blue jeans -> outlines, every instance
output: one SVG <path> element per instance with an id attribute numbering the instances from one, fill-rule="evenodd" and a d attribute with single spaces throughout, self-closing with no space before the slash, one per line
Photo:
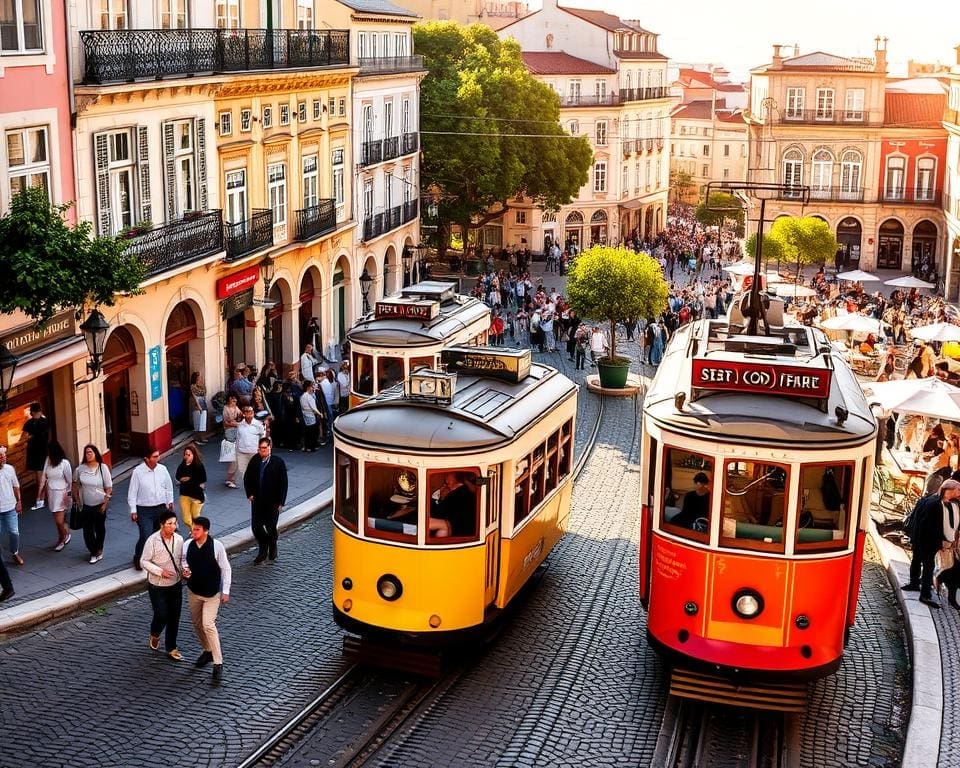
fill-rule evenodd
<path id="1" fill-rule="evenodd" d="M 153 533 L 159 530 L 159 515 L 166 509 L 166 505 L 147 506 L 137 505 L 136 509 L 137 513 L 137 523 L 139 531 L 139 537 L 135 549 L 134 557 L 137 563 L 139 563 L 146 539 Z"/>
<path id="2" fill-rule="evenodd" d="M 11 510 L 0 512 L 0 545 L 2 545 L 2 539 L 5 533 L 9 535 L 9 546 L 11 554 L 16 554 L 19 550 L 19 526 L 18 515 L 15 508 Z"/>

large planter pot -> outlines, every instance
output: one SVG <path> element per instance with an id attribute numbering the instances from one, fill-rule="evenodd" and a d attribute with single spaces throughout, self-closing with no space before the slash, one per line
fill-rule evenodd
<path id="1" fill-rule="evenodd" d="M 619 389 L 625 387 L 630 367 L 630 361 L 626 358 L 602 358 L 597 361 L 599 373 L 600 384 L 603 388 L 612 389 Z"/>

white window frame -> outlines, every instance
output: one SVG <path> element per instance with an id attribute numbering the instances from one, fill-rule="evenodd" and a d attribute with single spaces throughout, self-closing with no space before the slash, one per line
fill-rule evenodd
<path id="1" fill-rule="evenodd" d="M 401 103 L 401 133 L 406 134 L 411 132 L 410 128 L 411 124 L 410 117 L 410 98 L 404 98 Z"/>
<path id="2" fill-rule="evenodd" d="M 795 120 L 802 119 L 803 115 L 805 96 L 805 89 L 801 87 L 788 87 L 786 90 L 786 97 L 785 118 L 789 120 Z"/>
<path id="3" fill-rule="evenodd" d="M 846 197 L 859 196 L 861 190 L 863 157 L 857 150 L 847 150 L 841 155 L 840 166 L 840 198 Z"/>
<path id="4" fill-rule="evenodd" d="M 374 192 L 373 181 L 369 179 L 364 181 L 363 196 L 363 206 L 364 218 L 369 218 L 373 216 L 375 204 L 374 199 Z"/>
<path id="5" fill-rule="evenodd" d="M 307 105 L 306 101 L 299 101 L 297 105 L 297 118 L 298 122 L 303 123 L 307 122 Z"/>
<path id="6" fill-rule="evenodd" d="M 383 129 L 384 133 L 384 138 L 390 138 L 393 136 L 394 110 L 394 103 L 393 99 L 386 99 L 384 102 L 384 125 Z"/>
<path id="7" fill-rule="evenodd" d="M 894 154 L 887 157 L 884 169 L 884 199 L 889 200 L 903 200 L 906 192 L 906 177 L 907 159 L 905 155 L 899 154 Z"/>
<path id="8" fill-rule="evenodd" d="M 598 120 L 595 125 L 595 146 L 607 146 L 608 124 L 607 120 Z"/>
<path id="9" fill-rule="evenodd" d="M 568 82 L 568 104 L 579 104 L 581 100 L 581 92 L 582 82 L 578 79 L 573 79 Z"/>
<path id="10" fill-rule="evenodd" d="M 338 222 L 344 220 L 346 199 L 345 194 L 345 152 L 343 148 L 334 148 L 331 153 L 331 191 L 336 209 L 336 218 Z"/>
<path id="11" fill-rule="evenodd" d="M 405 33 L 394 33 L 394 38 L 395 56 L 399 58 L 409 56 L 408 49 L 409 36 Z"/>
<path id="12" fill-rule="evenodd" d="M 173 121 L 174 141 L 174 150 L 173 154 L 175 171 L 175 190 L 176 208 L 175 212 L 178 217 L 182 217 L 185 213 L 198 210 L 198 187 L 195 130 L 195 123 L 193 119 Z"/>
<path id="13" fill-rule="evenodd" d="M 516 209 L 515 212 L 515 225 L 526 225 L 526 210 Z"/>
<path id="14" fill-rule="evenodd" d="M 865 89 L 861 88 L 848 88 L 845 93 L 845 104 L 844 119 L 848 121 L 862 121 L 864 117 L 865 99 Z"/>
<path id="15" fill-rule="evenodd" d="M 570 120 L 568 123 L 568 129 L 570 134 L 575 136 L 579 134 L 579 122 L 576 120 Z"/>
<path id="16" fill-rule="evenodd" d="M 346 99 L 343 95 L 338 98 L 338 116 L 342 117 L 346 115 Z"/>
<path id="17" fill-rule="evenodd" d="M 137 184 L 135 139 L 131 130 L 123 129 L 107 133 L 111 227 L 110 234 L 116 234 L 137 223 Z M 128 208 L 129 220 L 126 221 L 119 217 L 123 210 L 120 204 L 123 184 L 121 182 L 123 178 L 127 179 L 129 204 Z M 114 153 L 116 141 L 122 137 L 125 141 L 128 155 L 126 158 L 116 159 Z"/>
<path id="18" fill-rule="evenodd" d="M 268 193 L 268 202 L 272 215 L 273 227 L 275 236 L 281 241 L 286 240 L 287 217 L 288 213 L 287 196 L 286 162 L 268 164 L 267 169 Z"/>
<path id="19" fill-rule="evenodd" d="M 367 36 L 365 32 L 357 32 L 357 54 L 358 60 L 363 59 L 367 57 Z"/>
<path id="20" fill-rule="evenodd" d="M 97 0 L 96 9 L 97 7 L 96 16 L 99 18 L 100 30 L 120 30 L 129 29 L 129 9 L 127 0 Z"/>
<path id="21" fill-rule="evenodd" d="M 317 121 L 321 119 L 322 103 L 319 99 L 312 99 L 312 116 L 314 121 Z"/>
<path id="22" fill-rule="evenodd" d="M 924 155 L 916 158 L 915 177 L 914 199 L 918 201 L 930 201 L 934 200 L 936 182 L 937 164 L 937 158 L 932 155 Z M 922 178 L 929 183 L 920 183 Z M 929 164 L 928 168 L 922 166 L 922 164 Z"/>
<path id="23" fill-rule="evenodd" d="M 4 25 L 4 29 L 9 37 L 9 30 L 12 26 L 16 39 L 16 46 L 11 48 L 0 48 L 0 55 L 7 56 L 17 56 L 25 54 L 43 54 L 45 41 L 48 37 L 46 25 L 45 3 L 41 0 L 8 0 L 14 13 L 14 18 Z M 36 16 L 36 23 L 28 26 L 36 26 L 37 47 L 27 47 L 27 39 L 25 19 L 23 10 L 26 5 Z M 2 74 L 2 65 L 0 65 L 0 74 Z"/>
<path id="24" fill-rule="evenodd" d="M 297 29 L 302 30 L 312 30 L 314 27 L 314 4 L 313 0 L 297 0 L 296 5 L 296 17 Z"/>
<path id="25" fill-rule="evenodd" d="M 606 80 L 602 79 L 597 79 L 595 82 L 595 94 L 598 103 L 602 103 L 606 97 L 606 92 L 607 84 Z"/>
<path id="26" fill-rule="evenodd" d="M 35 125 L 26 127 L 12 129 L 4 131 L 4 142 L 2 148 L 7 165 L 8 189 L 9 198 L 11 201 L 14 195 L 13 185 L 14 179 L 27 179 L 24 186 L 36 186 L 32 177 L 45 176 L 45 184 L 48 200 L 52 200 L 53 191 L 52 186 L 52 172 L 50 134 L 50 130 L 48 126 Z M 23 163 L 14 166 L 10 158 L 9 147 L 10 136 L 19 134 L 24 156 Z M 45 159 L 41 161 L 31 160 L 31 137 L 41 135 Z"/>
<path id="27" fill-rule="evenodd" d="M 626 196 L 629 190 L 629 164 L 623 164 L 621 172 L 621 197 Z"/>
<path id="28" fill-rule="evenodd" d="M 826 87 L 816 89 L 816 108 L 815 119 L 819 121 L 830 121 L 834 119 L 835 105 L 835 89 Z"/>
<path id="29" fill-rule="evenodd" d="M 189 28 L 189 0 L 160 0 L 160 29 L 176 29 L 180 30 Z"/>
<path id="30" fill-rule="evenodd" d="M 790 186 L 800 186 L 803 184 L 804 170 L 804 159 L 803 154 L 798 148 L 792 148 L 785 151 L 783 157 L 781 166 L 782 170 L 782 184 Z M 791 192 L 786 194 L 790 196 Z"/>
<path id="31" fill-rule="evenodd" d="M 223 137 L 232 135 L 233 130 L 232 125 L 232 111 L 221 111 L 218 116 L 218 123 L 219 135 Z"/>
<path id="32" fill-rule="evenodd" d="M 266 105 L 262 107 L 262 114 L 261 118 L 262 126 L 265 129 L 271 128 L 273 121 L 273 113 L 271 105 Z"/>
<path id="33" fill-rule="evenodd" d="M 225 171 L 226 203 L 224 207 L 224 220 L 229 224 L 237 224 L 247 220 L 247 205 L 246 168 Z M 239 213 L 240 217 L 235 221 L 230 218 L 232 212 Z"/>
<path id="34" fill-rule="evenodd" d="M 239 29 L 241 25 L 240 10 L 240 0 L 215 0 L 215 26 L 220 29 Z"/>
<path id="35" fill-rule="evenodd" d="M 593 189 L 594 193 L 605 193 L 607 190 L 607 163 L 604 161 L 599 161 L 594 163 L 593 172 Z"/>
<path id="36" fill-rule="evenodd" d="M 239 129 L 241 133 L 251 132 L 252 115 L 250 109 L 242 109 L 240 113 L 240 125 Z"/>
<path id="37" fill-rule="evenodd" d="M 288 126 L 290 123 L 290 105 L 287 103 L 281 103 L 279 107 L 279 126 Z"/>
<path id="38" fill-rule="evenodd" d="M 832 179 L 834 159 L 829 150 L 819 148 L 813 154 L 811 160 L 811 168 L 810 187 L 812 195 L 821 199 L 828 195 L 832 184 Z"/>
<path id="39" fill-rule="evenodd" d="M 328 100 L 328 113 L 330 118 L 334 117 L 336 113 L 336 101 L 335 97 L 330 96 Z"/>
<path id="40" fill-rule="evenodd" d="M 302 167 L 303 181 L 302 186 L 303 208 L 311 208 L 318 206 L 319 196 L 319 168 L 318 155 L 315 153 L 302 156 Z"/>

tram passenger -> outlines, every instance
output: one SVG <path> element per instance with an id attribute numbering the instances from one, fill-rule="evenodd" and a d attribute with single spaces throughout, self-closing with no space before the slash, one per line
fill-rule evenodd
<path id="1" fill-rule="evenodd" d="M 698 472 L 693 479 L 695 488 L 685 494 L 681 510 L 669 523 L 690 529 L 694 529 L 694 525 L 698 519 L 709 519 L 710 495 L 710 481 L 708 475 L 703 472 Z"/>
<path id="2" fill-rule="evenodd" d="M 444 483 L 432 496 L 429 524 L 430 534 L 439 538 L 446 537 L 473 536 L 476 532 L 476 491 L 471 489 L 470 476 L 462 472 L 447 472 Z"/>

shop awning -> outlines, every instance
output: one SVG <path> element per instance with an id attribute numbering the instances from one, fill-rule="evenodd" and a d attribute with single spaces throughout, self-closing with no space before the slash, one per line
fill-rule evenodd
<path id="1" fill-rule="evenodd" d="M 634 210 L 639 208 L 643 205 L 643 201 L 637 199 L 633 199 L 619 204 L 620 208 L 628 210 Z"/>
<path id="2" fill-rule="evenodd" d="M 66 339 L 47 347 L 39 349 L 24 356 L 17 365 L 13 381 L 13 386 L 17 386 L 88 356 L 88 350 L 82 337 L 76 337 Z"/>

